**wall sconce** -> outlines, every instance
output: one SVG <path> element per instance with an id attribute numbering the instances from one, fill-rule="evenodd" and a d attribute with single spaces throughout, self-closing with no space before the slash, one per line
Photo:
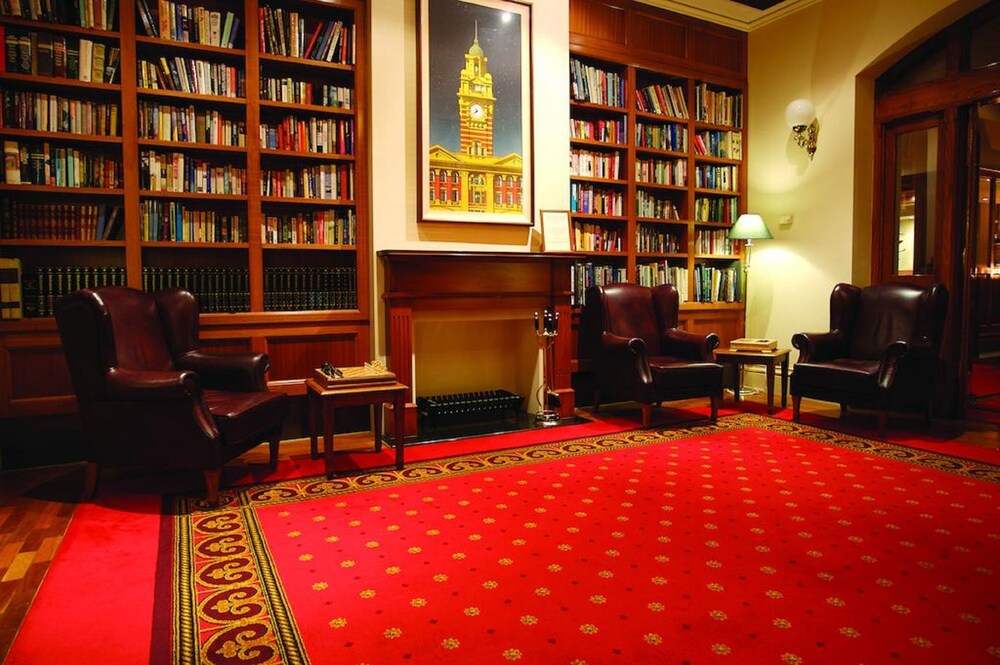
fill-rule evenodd
<path id="1" fill-rule="evenodd" d="M 815 108 L 811 101 L 802 98 L 791 101 L 786 108 L 785 114 L 788 125 L 795 133 L 794 137 L 798 146 L 806 149 L 811 160 L 816 150 L 816 143 L 818 131 Z"/>

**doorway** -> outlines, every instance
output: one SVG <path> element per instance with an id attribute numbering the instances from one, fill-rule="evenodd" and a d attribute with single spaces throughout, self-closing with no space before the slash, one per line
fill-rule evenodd
<path id="1" fill-rule="evenodd" d="M 1000 177 L 1000 2 L 990 2 L 916 47 L 875 80 L 875 169 L 871 283 L 898 281 L 920 284 L 941 283 L 950 293 L 942 350 L 936 408 L 941 415 L 1000 423 L 1000 213 L 997 206 Z"/>
<path id="2" fill-rule="evenodd" d="M 995 99 L 977 105 L 973 130 L 972 144 L 976 159 L 974 194 L 970 201 L 970 218 L 975 230 L 974 241 L 971 245 L 974 255 L 970 263 L 974 266 L 970 274 L 972 301 L 968 330 L 969 370 L 966 392 L 966 418 L 1000 424 L 1000 100 Z"/>

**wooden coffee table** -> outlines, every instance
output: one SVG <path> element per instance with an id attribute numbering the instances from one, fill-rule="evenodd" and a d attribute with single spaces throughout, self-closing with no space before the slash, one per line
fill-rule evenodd
<path id="1" fill-rule="evenodd" d="M 768 414 L 773 412 L 774 392 L 774 383 L 776 367 L 780 362 L 781 368 L 781 405 L 784 409 L 787 405 L 787 401 L 790 349 L 778 349 L 771 351 L 740 351 L 728 349 L 716 349 L 715 354 L 716 362 L 735 365 L 736 371 L 736 387 L 734 391 L 734 401 L 739 402 L 742 385 L 742 379 L 740 369 L 741 365 L 762 365 L 766 366 Z"/>
<path id="2" fill-rule="evenodd" d="M 310 377 L 306 383 L 309 407 L 310 441 L 312 458 L 318 457 L 318 423 L 322 418 L 323 428 L 323 447 L 326 473 L 329 478 L 334 474 L 333 454 L 334 414 L 337 407 L 374 405 L 373 420 L 376 452 L 381 451 L 382 403 L 393 403 L 394 424 L 392 445 L 395 451 L 395 468 L 402 470 L 404 465 L 405 406 L 408 387 L 398 382 L 365 384 L 341 387 L 326 388 Z"/>

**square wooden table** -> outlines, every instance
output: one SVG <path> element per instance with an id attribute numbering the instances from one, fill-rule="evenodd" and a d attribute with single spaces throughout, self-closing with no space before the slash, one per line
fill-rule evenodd
<path id="1" fill-rule="evenodd" d="M 408 386 L 398 382 L 361 384 L 341 387 L 327 388 L 310 378 L 306 383 L 308 396 L 311 453 L 313 458 L 318 457 L 318 423 L 321 415 L 323 426 L 323 447 L 326 473 L 329 478 L 334 474 L 333 453 L 334 413 L 337 407 L 360 406 L 374 406 L 375 452 L 381 452 L 382 404 L 390 402 L 393 406 L 394 421 L 392 446 L 395 450 L 395 468 L 402 470 L 404 465 L 405 407 Z"/>
<path id="2" fill-rule="evenodd" d="M 779 362 L 781 366 L 781 408 L 787 407 L 787 401 L 790 349 L 777 349 L 770 351 L 747 351 L 727 349 L 715 349 L 716 362 L 735 365 L 736 371 L 736 387 L 734 391 L 734 401 L 739 402 L 742 385 L 742 379 L 740 369 L 741 365 L 765 365 L 767 380 L 767 397 L 768 413 L 773 413 L 775 370 Z"/>

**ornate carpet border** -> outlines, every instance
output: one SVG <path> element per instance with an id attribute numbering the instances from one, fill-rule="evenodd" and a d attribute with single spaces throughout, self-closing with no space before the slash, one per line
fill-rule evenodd
<path id="1" fill-rule="evenodd" d="M 518 448 L 412 463 L 402 470 L 380 470 L 328 479 L 322 476 L 270 482 L 223 491 L 221 509 L 235 505 L 258 507 L 377 488 L 392 484 L 411 483 L 447 475 L 464 474 L 587 454 L 748 428 L 754 428 L 786 433 L 811 441 L 884 458 L 922 466 L 980 481 L 1000 483 L 1000 466 L 932 452 L 884 441 L 879 441 L 762 415 L 745 413 L 722 417 L 714 424 L 705 423 L 682 428 L 647 428 L 545 444 L 534 444 Z M 196 498 L 177 497 L 176 514 L 205 509 Z"/>
<path id="2" fill-rule="evenodd" d="M 256 509 L 290 502 L 497 469 L 743 429 L 764 429 L 861 453 L 927 467 L 975 480 L 1000 483 L 1000 467 L 826 430 L 754 414 L 739 414 L 719 419 L 717 423 L 677 429 L 643 429 L 548 444 L 537 444 L 515 449 L 417 463 L 399 471 L 382 471 L 328 480 L 322 476 L 256 485 L 224 493 L 224 505 L 208 510 L 191 497 L 174 497 L 173 588 L 171 641 L 174 665 L 196 662 L 207 663 L 253 662 L 259 665 L 310 662 L 259 525 Z"/>

